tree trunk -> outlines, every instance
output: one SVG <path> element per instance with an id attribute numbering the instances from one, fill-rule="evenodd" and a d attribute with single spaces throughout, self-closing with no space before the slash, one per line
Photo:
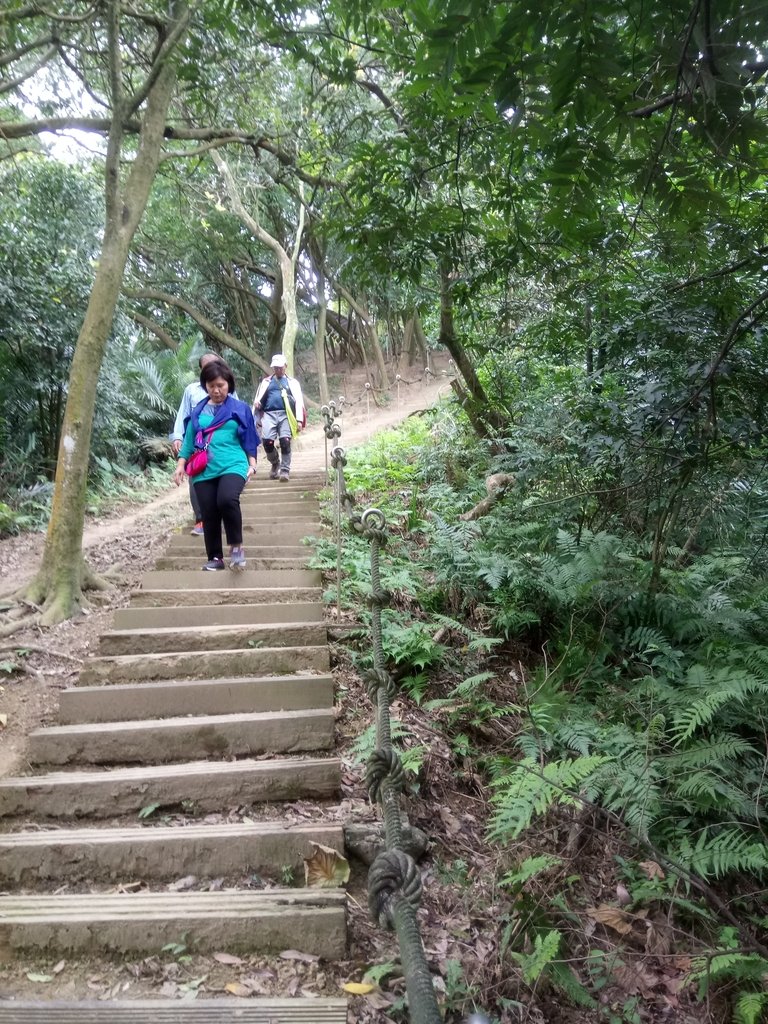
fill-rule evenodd
<path id="1" fill-rule="evenodd" d="M 327 305 L 325 293 L 325 280 L 322 270 L 316 268 L 317 291 L 318 297 L 318 318 L 314 341 L 314 347 L 316 359 L 318 379 L 318 385 L 321 405 L 326 405 L 330 400 L 330 395 L 325 357 L 325 342 L 327 311 Z"/>
<path id="2" fill-rule="evenodd" d="M 162 67 L 150 69 L 145 111 L 142 120 L 138 150 L 124 185 L 119 181 L 124 119 L 129 106 L 122 94 L 119 30 L 119 4 L 113 1 L 108 7 L 113 107 L 105 170 L 106 217 L 102 251 L 71 366 L 68 394 L 61 433 L 52 507 L 41 567 L 25 591 L 29 599 L 43 607 L 42 623 L 53 624 L 71 616 L 81 607 L 83 584 L 93 582 L 83 560 L 82 543 L 90 447 L 98 377 L 112 325 L 131 242 L 141 220 L 157 170 L 167 113 L 175 85 L 175 70 L 166 53 Z M 173 29 L 185 28 L 189 14 L 184 1 L 172 4 Z M 177 44 L 184 33 L 182 29 L 176 33 Z"/>
<path id="3" fill-rule="evenodd" d="M 414 321 L 414 315 L 407 319 L 403 333 L 402 350 L 402 355 L 403 359 L 407 358 L 407 363 L 408 367 L 412 367 L 416 358 L 416 349 L 417 345 Z"/>
<path id="4" fill-rule="evenodd" d="M 368 361 L 367 356 L 369 350 L 373 357 L 377 369 L 379 389 L 384 389 L 388 387 L 389 383 L 386 367 L 375 323 L 366 306 L 360 301 L 354 298 L 348 290 L 342 285 L 332 282 L 338 294 L 344 298 L 351 310 L 355 312 L 363 329 L 365 338 L 362 347 L 366 352 L 365 361 L 367 367 Z M 364 344 L 365 339 L 369 345 Z"/>
<path id="5" fill-rule="evenodd" d="M 211 150 L 211 156 L 222 178 L 233 209 L 246 228 L 273 253 L 277 260 L 283 284 L 282 301 L 284 316 L 284 324 L 282 340 L 282 352 L 286 358 L 288 375 L 293 375 L 295 342 L 298 331 L 298 319 L 296 301 L 296 265 L 299 255 L 304 224 L 304 202 L 300 202 L 298 228 L 293 253 L 289 255 L 279 241 L 268 232 L 246 209 L 229 166 L 223 158 L 216 150 Z"/>
<path id="6" fill-rule="evenodd" d="M 273 354 L 281 351 L 281 337 L 284 325 L 283 306 L 283 277 L 279 265 L 275 271 L 273 288 L 269 303 L 269 317 L 267 335 L 267 350 L 264 355 L 268 365 Z"/>
<path id="7" fill-rule="evenodd" d="M 423 330 L 419 314 L 415 310 L 413 319 L 414 321 L 414 334 L 418 344 L 422 359 L 425 370 L 430 367 L 429 356 L 429 350 L 427 340 Z"/>
<path id="8" fill-rule="evenodd" d="M 489 432 L 488 427 L 497 430 L 501 430 L 507 420 L 497 411 L 492 409 L 484 390 L 470 361 L 454 330 L 450 275 L 447 266 L 442 266 L 441 271 L 440 341 L 450 353 L 458 370 L 464 381 L 468 394 L 463 404 L 468 413 L 470 404 L 473 408 L 469 418 L 479 436 L 488 436 Z"/>

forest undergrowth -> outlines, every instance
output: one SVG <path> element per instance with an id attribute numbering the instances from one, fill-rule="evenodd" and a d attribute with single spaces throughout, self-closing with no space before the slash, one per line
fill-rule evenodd
<path id="1" fill-rule="evenodd" d="M 615 446 L 609 467 L 595 459 L 593 434 L 579 434 L 578 419 L 593 396 L 574 385 L 570 404 L 545 387 L 521 406 L 513 437 L 480 442 L 456 405 L 418 417 L 347 455 L 346 482 L 360 509 L 374 505 L 386 513 L 389 536 L 380 571 L 392 601 L 383 613 L 384 648 L 399 685 L 393 733 L 410 778 L 412 820 L 430 833 L 425 922 L 451 916 L 445 900 L 463 903 L 470 923 L 462 957 L 441 969 L 449 1021 L 478 1009 L 497 1022 L 595 1020 L 623 1024 L 662 1020 L 760 1024 L 768 1010 L 765 777 L 768 652 L 764 555 L 744 524 L 754 521 L 756 489 L 726 486 L 696 528 L 683 516 L 680 541 L 669 531 L 662 546 L 654 532 L 655 518 L 623 484 Z M 347 529 L 342 554 L 342 613 L 362 626 L 348 638 L 348 656 L 359 671 L 372 664 L 365 601 L 371 591 L 367 542 Z M 352 749 L 362 763 L 373 748 L 373 731 L 362 727 Z M 320 547 L 316 564 L 335 569 L 335 548 Z"/>

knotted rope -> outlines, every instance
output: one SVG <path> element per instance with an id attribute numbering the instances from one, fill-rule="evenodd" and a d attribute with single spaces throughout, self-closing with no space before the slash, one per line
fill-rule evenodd
<path id="1" fill-rule="evenodd" d="M 417 915 L 422 889 L 421 875 L 413 858 L 403 850 L 400 798 L 404 789 L 405 777 L 401 757 L 392 745 L 390 705 L 397 692 L 396 682 L 387 669 L 382 637 L 381 609 L 390 602 L 390 594 L 382 587 L 380 575 L 380 551 L 387 544 L 386 517 L 379 509 L 371 508 L 360 514 L 352 512 L 353 502 L 346 490 L 344 471 L 346 460 L 344 449 L 337 445 L 331 452 L 331 465 L 336 472 L 337 550 L 337 583 L 340 588 L 340 523 L 342 506 L 348 511 L 352 529 L 370 541 L 371 577 L 371 592 L 370 596 L 373 667 L 364 673 L 363 680 L 376 712 L 376 746 L 369 759 L 366 772 L 366 782 L 370 798 L 381 805 L 384 824 L 385 848 L 376 858 L 368 871 L 369 906 L 372 917 L 383 927 L 394 929 L 397 936 L 406 983 L 410 1020 L 415 1024 L 440 1024 L 441 1019 L 419 928 Z M 329 408 L 328 429 L 333 429 L 332 412 Z M 340 613 L 340 589 L 336 595 Z"/>

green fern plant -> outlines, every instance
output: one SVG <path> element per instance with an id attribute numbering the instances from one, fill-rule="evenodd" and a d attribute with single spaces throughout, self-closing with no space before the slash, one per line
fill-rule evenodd
<path id="1" fill-rule="evenodd" d="M 534 759 L 526 758 L 515 764 L 509 765 L 491 782 L 496 791 L 491 800 L 495 808 L 490 827 L 490 838 L 501 841 L 517 838 L 531 823 L 534 818 L 543 815 L 554 806 L 573 806 L 579 803 L 578 793 L 585 782 L 594 776 L 597 769 L 609 760 L 599 754 L 585 757 L 552 761 L 541 768 Z"/>

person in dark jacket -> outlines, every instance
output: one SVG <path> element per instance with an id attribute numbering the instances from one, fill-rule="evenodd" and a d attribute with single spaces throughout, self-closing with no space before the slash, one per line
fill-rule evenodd
<path id="1" fill-rule="evenodd" d="M 246 561 L 243 544 L 240 496 L 245 484 L 256 471 L 256 454 L 260 443 L 251 410 L 247 404 L 233 397 L 235 382 L 231 369 L 223 362 L 215 361 L 206 364 L 201 371 L 200 382 L 208 395 L 195 406 L 185 426 L 185 433 L 173 478 L 178 487 L 185 478 L 187 461 L 207 442 L 207 465 L 193 476 L 193 484 L 203 515 L 204 537 L 208 562 L 202 568 L 210 572 L 225 569 L 221 535 L 222 521 L 229 549 L 229 568 L 236 571 L 245 569 Z"/>

